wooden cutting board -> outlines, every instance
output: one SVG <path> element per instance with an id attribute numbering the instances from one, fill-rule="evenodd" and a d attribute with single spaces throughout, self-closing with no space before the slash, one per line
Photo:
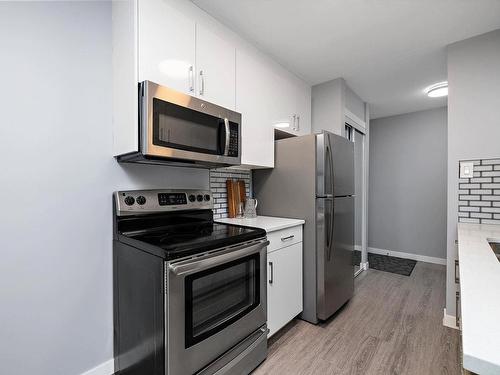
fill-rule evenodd
<path id="1" fill-rule="evenodd" d="M 243 180 L 239 180 L 228 179 L 226 182 L 227 195 L 228 207 L 228 218 L 235 218 L 238 213 L 238 205 L 241 203 L 245 204 L 246 200 L 246 192 L 245 183 Z"/>

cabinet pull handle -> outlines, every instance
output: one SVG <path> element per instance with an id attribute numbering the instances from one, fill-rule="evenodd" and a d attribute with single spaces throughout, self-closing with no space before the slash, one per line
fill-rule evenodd
<path id="1" fill-rule="evenodd" d="M 460 296 L 460 292 L 456 292 L 456 326 L 459 327 L 460 327 L 459 307 Z"/>
<path id="2" fill-rule="evenodd" d="M 194 68 L 192 64 L 189 68 L 189 82 L 190 86 L 189 89 L 190 92 L 194 92 Z"/>
<path id="3" fill-rule="evenodd" d="M 200 95 L 204 95 L 205 88 L 204 81 L 204 77 L 203 70 L 200 70 L 199 74 L 200 78 L 200 89 L 199 93 Z"/>
<path id="4" fill-rule="evenodd" d="M 273 284 L 274 273 L 273 270 L 273 262 L 269 262 L 270 270 L 270 275 L 269 284 Z"/>
<path id="5" fill-rule="evenodd" d="M 300 129 L 300 117 L 301 116 L 297 115 L 297 120 L 296 131 L 299 131 Z"/>
<path id="6" fill-rule="evenodd" d="M 288 240 L 290 240 L 294 238 L 294 235 L 292 235 L 285 237 L 281 237 L 281 241 L 284 242 Z"/>
<path id="7" fill-rule="evenodd" d="M 457 260 L 455 260 L 455 283 L 458 284 L 460 283 L 459 275 L 457 271 L 458 271 L 459 263 L 459 261 Z"/>

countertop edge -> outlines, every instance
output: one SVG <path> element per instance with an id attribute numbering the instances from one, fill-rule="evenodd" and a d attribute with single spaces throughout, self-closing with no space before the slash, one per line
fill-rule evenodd
<path id="1" fill-rule="evenodd" d="M 500 331 L 496 326 L 494 315 L 500 314 L 500 304 L 494 302 L 498 296 L 498 292 L 489 288 L 485 288 L 484 285 L 490 285 L 492 281 L 500 281 L 500 263 L 496 260 L 487 239 L 500 238 L 500 225 L 459 223 L 457 227 L 458 241 L 458 249 L 460 284 L 460 297 L 462 301 L 462 333 L 463 367 L 470 371 L 481 374 L 500 374 L 500 355 L 493 355 L 488 347 L 495 343 L 500 344 L 500 340 L 494 338 Z M 488 308 L 484 309 L 484 300 L 490 301 Z M 484 272 L 478 273 L 478 268 Z"/>
<path id="2" fill-rule="evenodd" d="M 244 226 L 253 227 L 264 229 L 268 233 L 305 224 L 305 220 L 301 219 L 289 218 L 276 217 L 264 216 L 257 216 L 256 218 L 248 219 L 225 218 L 213 220 L 216 222 L 228 224 Z"/>

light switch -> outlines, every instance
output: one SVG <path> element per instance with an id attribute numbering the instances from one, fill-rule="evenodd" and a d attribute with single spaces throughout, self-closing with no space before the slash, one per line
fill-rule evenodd
<path id="1" fill-rule="evenodd" d="M 474 167 L 474 163 L 472 162 L 461 162 L 460 165 L 460 178 L 473 178 Z"/>

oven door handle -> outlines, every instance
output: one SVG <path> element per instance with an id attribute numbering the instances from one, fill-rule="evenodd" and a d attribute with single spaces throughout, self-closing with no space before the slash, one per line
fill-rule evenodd
<path id="1" fill-rule="evenodd" d="M 169 264 L 169 269 L 177 276 L 185 275 L 201 271 L 226 263 L 233 261 L 252 254 L 259 253 L 269 244 L 269 241 L 263 239 L 263 241 L 250 245 L 244 245 L 238 248 L 229 249 L 221 254 L 212 254 L 205 256 L 178 262 L 178 263 Z"/>

